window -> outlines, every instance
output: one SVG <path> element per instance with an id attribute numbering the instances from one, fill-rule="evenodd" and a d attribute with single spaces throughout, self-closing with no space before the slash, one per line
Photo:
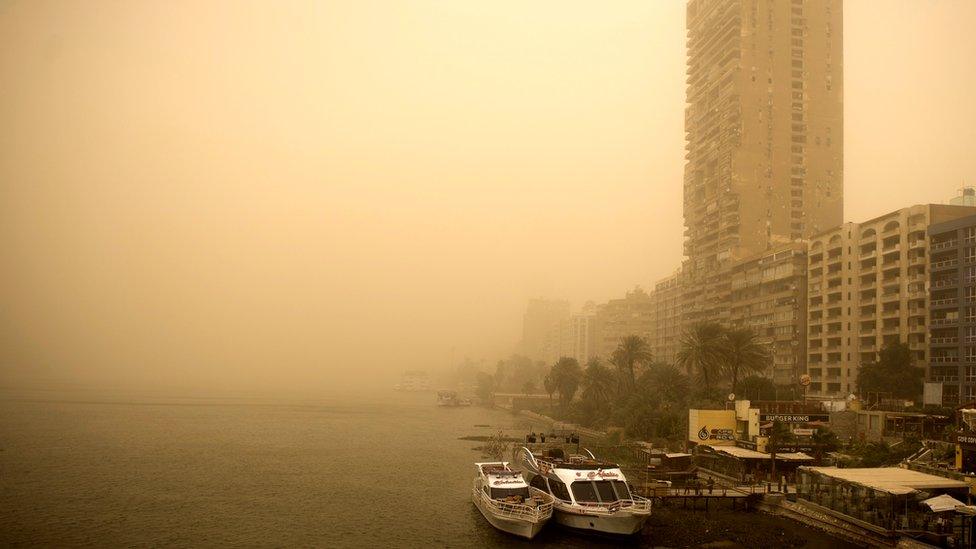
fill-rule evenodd
<path id="1" fill-rule="evenodd" d="M 617 480 L 610 481 L 611 482 L 615 490 L 618 499 L 633 499 L 625 482 Z"/>
<path id="2" fill-rule="evenodd" d="M 594 482 L 601 502 L 606 503 L 613 502 L 618 499 L 613 488 L 610 481 L 604 480 Z"/>
<path id="3" fill-rule="evenodd" d="M 549 479 L 549 487 L 550 485 L 552 495 L 561 500 L 567 501 L 571 501 L 571 497 L 565 484 L 558 480 L 554 479 Z"/>
<path id="4" fill-rule="evenodd" d="M 541 475 L 535 475 L 530 482 L 530 486 L 543 491 L 549 493 L 549 489 L 545 478 Z"/>
<path id="5" fill-rule="evenodd" d="M 976 247 L 965 247 L 965 262 L 971 262 L 976 261 Z"/>
<path id="6" fill-rule="evenodd" d="M 581 482 L 575 482 L 571 485 L 573 493 L 577 502 L 595 503 L 599 503 L 596 490 L 592 482 L 586 481 Z"/>
<path id="7" fill-rule="evenodd" d="M 523 486 L 518 488 L 491 488 L 491 492 L 490 495 L 492 499 L 505 499 L 509 497 L 517 496 L 523 498 L 523 500 L 529 497 L 528 488 Z"/>
<path id="8" fill-rule="evenodd" d="M 976 381 L 976 366 L 965 366 L 965 381 L 971 383 Z"/>

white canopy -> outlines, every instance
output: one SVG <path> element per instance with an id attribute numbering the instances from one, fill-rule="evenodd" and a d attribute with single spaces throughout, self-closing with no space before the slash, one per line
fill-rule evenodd
<path id="1" fill-rule="evenodd" d="M 923 501 L 921 503 L 929 507 L 934 512 L 955 511 L 957 508 L 966 507 L 964 503 L 946 494 L 936 496 Z"/>

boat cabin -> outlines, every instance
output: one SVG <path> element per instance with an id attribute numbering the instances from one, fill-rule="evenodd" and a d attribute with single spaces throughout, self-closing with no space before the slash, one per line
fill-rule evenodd
<path id="1" fill-rule="evenodd" d="M 492 463 L 477 463 L 478 472 L 482 479 L 482 490 L 492 499 L 520 503 L 530 498 L 528 486 L 520 472 L 511 470 L 507 462 L 496 462 Z"/>

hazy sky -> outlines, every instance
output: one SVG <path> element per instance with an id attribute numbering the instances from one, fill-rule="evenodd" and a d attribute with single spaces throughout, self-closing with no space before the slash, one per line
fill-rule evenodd
<path id="1" fill-rule="evenodd" d="M 525 299 L 536 295 L 602 301 L 670 273 L 680 263 L 685 49 L 684 2 L 656 0 L 602 2 L 526 1 L 168 2 L 0 1 L 0 382 L 52 380 L 224 388 L 325 386 L 341 371 L 374 380 L 373 373 L 442 366 L 465 355 L 495 359 L 517 341 Z M 849 0 L 845 1 L 846 219 L 861 220 L 911 203 L 944 202 L 966 181 L 976 185 L 976 35 L 976 2 L 969 0 Z"/>

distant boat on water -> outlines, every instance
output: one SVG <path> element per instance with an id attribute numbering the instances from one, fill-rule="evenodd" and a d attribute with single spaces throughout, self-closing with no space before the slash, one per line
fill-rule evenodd
<path id="1" fill-rule="evenodd" d="M 456 391 L 446 390 L 440 390 L 437 394 L 437 402 L 438 406 L 451 407 L 458 407 L 471 406 L 472 403 L 470 399 L 459 397 Z"/>

